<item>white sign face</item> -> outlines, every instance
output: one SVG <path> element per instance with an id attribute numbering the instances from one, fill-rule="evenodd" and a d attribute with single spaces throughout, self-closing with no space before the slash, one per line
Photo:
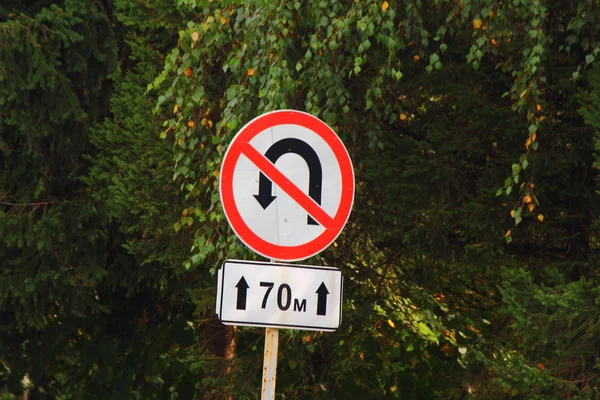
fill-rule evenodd
<path id="1" fill-rule="evenodd" d="M 283 110 L 264 114 L 256 118 L 241 129 L 231 143 L 224 157 L 220 180 L 220 190 L 222 205 L 230 225 L 236 234 L 245 244 L 256 252 L 268 258 L 287 261 L 301 260 L 316 254 L 331 244 L 343 229 L 351 210 L 354 196 L 354 175 L 351 161 L 343 144 L 332 129 L 312 115 L 292 110 Z"/>
<path id="2" fill-rule="evenodd" d="M 231 260 L 227 260 L 218 272 L 217 305 L 217 314 L 223 324 L 308 330 L 333 331 L 340 326 L 342 314 L 342 273 L 337 268 Z"/>
<path id="3" fill-rule="evenodd" d="M 277 169 L 295 185 L 309 195 L 315 193 L 312 197 L 317 197 L 323 211 L 332 218 L 336 214 L 341 197 L 341 172 L 333 152 L 321 137 L 314 132 L 302 126 L 285 124 L 272 127 L 260 133 L 248 143 L 260 153 L 267 155 L 271 154 Z M 253 232 L 267 242 L 283 246 L 295 246 L 313 241 L 325 231 L 324 227 L 309 217 L 306 210 L 277 185 L 272 185 L 270 180 L 261 178 L 262 171 L 243 154 L 239 160 L 233 176 L 233 185 L 234 199 L 242 218 Z"/>

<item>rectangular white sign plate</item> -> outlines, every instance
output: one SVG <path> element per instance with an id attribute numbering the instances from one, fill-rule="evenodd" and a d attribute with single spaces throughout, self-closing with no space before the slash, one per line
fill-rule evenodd
<path id="1" fill-rule="evenodd" d="M 340 326 L 342 317 L 343 278 L 340 269 L 328 267 L 233 260 L 227 260 L 218 271 L 217 304 L 216 311 L 221 322 L 226 325 L 235 325 L 307 330 L 334 331 Z"/>

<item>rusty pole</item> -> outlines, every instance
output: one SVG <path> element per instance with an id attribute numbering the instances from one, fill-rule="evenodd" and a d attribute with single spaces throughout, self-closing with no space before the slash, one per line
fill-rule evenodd
<path id="1" fill-rule="evenodd" d="M 265 333 L 265 345 L 264 349 L 263 372 L 261 398 L 261 400 L 275 400 L 276 375 L 278 352 L 278 347 L 279 329 L 275 328 L 266 328 Z M 272 258 L 270 262 L 276 262 Z"/>
<path id="2" fill-rule="evenodd" d="M 276 375 L 278 351 L 278 345 L 279 329 L 275 328 L 266 328 L 265 337 L 264 359 L 263 366 L 263 374 L 262 385 L 261 400 L 274 400 L 275 398 Z"/>

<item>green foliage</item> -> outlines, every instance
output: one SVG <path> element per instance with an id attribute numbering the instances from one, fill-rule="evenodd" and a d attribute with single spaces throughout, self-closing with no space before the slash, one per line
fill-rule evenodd
<path id="1" fill-rule="evenodd" d="M 32 46 L 20 43 L 4 48 L 3 64 L 24 63 L 5 69 L 16 75 L 0 91 L 8 106 L 2 109 L 3 168 L 1 192 L 2 208 L 0 254 L 3 263 L 0 278 L 1 363 L 0 382 L 10 393 L 19 394 L 26 389 L 31 396 L 53 398 L 192 398 L 198 378 L 206 372 L 214 383 L 214 369 L 220 363 L 207 361 L 202 348 L 192 356 L 187 349 L 196 347 L 194 332 L 198 332 L 198 313 L 188 297 L 188 288 L 202 288 L 200 276 L 181 278 L 182 257 L 189 250 L 189 239 L 172 231 L 173 222 L 180 213 L 180 192 L 167 189 L 171 182 L 171 150 L 159 137 L 159 128 L 151 112 L 154 99 L 143 95 L 147 82 L 154 77 L 162 60 L 154 44 L 132 34 L 121 45 L 122 56 L 129 58 L 131 66 L 115 71 L 116 45 L 104 10 L 67 2 L 64 9 L 53 6 L 32 17 L 18 16 L 1 33 L 28 36 L 35 27 Z M 25 55 L 44 60 L 40 69 L 28 70 Z M 96 52 L 98 45 L 111 51 L 102 55 Z M 30 82 L 36 72 L 46 75 Z M 102 35 L 92 35 L 95 25 Z M 46 25 L 51 20 L 56 33 Z M 30 383 L 23 387 L 24 376 Z"/>
<path id="2" fill-rule="evenodd" d="M 68 319 L 97 315 L 107 308 L 96 300 L 94 286 L 104 277 L 102 250 L 106 237 L 97 208 L 88 200 L 78 178 L 86 169 L 82 154 L 90 149 L 86 128 L 107 109 L 97 100 L 107 89 L 104 79 L 115 67 L 116 43 L 104 14 L 95 5 L 67 3 L 64 8 L 53 6 L 42 10 L 34 17 L 16 13 L 0 27 L 0 73 L 0 129 L 2 146 L 0 188 L 0 257 L 2 264 L 0 275 L 0 310 L 3 373 L 10 391 L 21 392 L 20 381 L 27 374 L 43 388 L 47 382 L 45 377 L 62 372 L 61 365 L 68 356 L 68 344 L 78 330 Z"/>
<path id="3" fill-rule="evenodd" d="M 596 68 L 587 75 L 590 89 L 584 92 L 579 98 L 579 102 L 581 106 L 578 111 L 585 121 L 585 123 L 595 129 L 596 133 L 594 140 L 594 156 L 596 161 L 594 167 L 598 170 L 600 159 L 600 95 L 596 89 L 596 88 L 600 88 L 600 71 Z M 596 180 L 596 187 L 600 186 L 598 180 Z M 596 193 L 600 194 L 600 193 L 597 189 Z"/>
<path id="4" fill-rule="evenodd" d="M 495 361 L 494 354 L 507 354 L 532 331 L 521 331 L 506 321 L 512 309 L 505 290 L 497 287 L 506 278 L 500 267 L 511 271 L 524 263 L 538 271 L 545 261 L 533 262 L 527 254 L 572 246 L 574 233 L 584 242 L 592 227 L 586 223 L 595 212 L 589 184 L 595 173 L 591 171 L 590 132 L 574 112 L 572 74 L 588 64 L 598 44 L 585 42 L 596 6 L 585 2 L 576 15 L 560 2 L 521 1 L 504 3 L 451 2 L 391 4 L 366 1 L 345 3 L 323 1 L 306 4 L 295 3 L 211 6 L 179 33 L 179 45 L 166 56 L 164 71 L 148 89 L 161 89 L 156 110 L 172 110 L 174 116 L 166 120 L 164 136 L 175 146 L 175 175 L 188 193 L 189 206 L 200 210 L 198 221 L 223 221 L 214 192 L 219 162 L 232 135 L 246 122 L 262 112 L 280 108 L 300 108 L 324 119 L 340 134 L 351 151 L 358 177 L 357 211 L 335 249 L 322 255 L 322 262 L 345 267 L 349 297 L 364 300 L 354 313 L 358 321 L 376 320 L 369 328 L 362 324 L 357 334 L 361 338 L 350 351 L 340 344 L 356 329 L 351 316 L 346 329 L 332 335 L 330 347 L 320 355 L 328 361 L 301 389 L 281 378 L 291 397 L 325 397 L 330 393 L 362 393 L 362 397 L 401 396 L 397 383 L 407 359 L 389 348 L 420 347 L 415 366 L 426 358 L 440 372 L 454 363 L 471 364 L 438 387 L 427 377 L 408 375 L 401 385 L 417 398 L 439 396 L 492 392 L 540 396 L 586 389 L 557 379 L 538 387 L 552 372 L 536 368 L 535 352 L 520 353 L 517 376 L 487 380 L 513 368 L 513 361 Z M 198 230 L 195 260 L 201 262 L 210 250 L 220 259 L 229 244 L 228 255 L 235 254 L 231 236 L 214 230 L 217 246 L 207 248 L 208 234 Z M 425 302 L 422 311 L 412 310 L 390 299 L 400 296 Z M 382 335 L 378 332 L 387 322 L 407 328 L 401 334 Z M 368 358 L 376 367 L 363 369 L 347 352 Z M 578 254 L 591 254 L 584 248 L 569 262 L 573 275 L 582 267 Z M 335 379 L 338 370 L 341 377 L 369 376 L 373 383 Z M 561 226 L 544 222 L 539 206 Z M 506 248 L 502 235 L 511 224 L 520 226 L 504 234 L 513 247 Z M 490 348 L 490 337 L 500 329 L 503 336 Z M 538 136 L 549 140 L 542 152 Z M 360 288 L 366 281 L 376 293 Z M 305 367 L 312 371 L 314 358 Z M 575 184 L 576 191 L 563 190 Z M 511 200 L 498 196 L 505 192 Z"/>
<path id="5" fill-rule="evenodd" d="M 93 250 L 100 245 L 103 236 L 96 207 L 85 200 L 76 177 L 86 169 L 81 154 L 89 149 L 86 130 L 97 114 L 106 112 L 96 98 L 107 90 L 103 83 L 107 74 L 114 68 L 115 42 L 103 14 L 94 6 L 73 8 L 72 4 L 66 11 L 56 6 L 40 11 L 37 20 L 21 14 L 3 24 L 0 34 L 3 44 L 0 56 L 0 130 L 2 134 L 2 176 L 0 180 L 0 204 L 1 208 L 0 230 L 2 241 L 0 252 L 4 262 L 0 284 L 0 304 L 3 308 L 10 305 L 18 327 L 41 326 L 48 320 L 47 311 L 54 306 L 60 292 L 79 292 L 64 299 L 67 310 L 74 312 L 94 305 L 93 296 L 88 290 L 79 291 L 84 281 L 94 282 L 102 276 L 94 269 L 101 261 Z M 61 54 L 68 51 L 72 56 L 63 61 Z"/>
<path id="6" fill-rule="evenodd" d="M 303 109 L 323 119 L 339 133 L 350 152 L 355 167 L 357 196 L 350 222 L 332 247 L 307 263 L 339 266 L 345 274 L 344 325 L 335 333 L 281 331 L 277 394 L 293 399 L 358 398 L 594 398 L 599 395 L 598 326 L 598 178 L 600 114 L 596 1 L 569 2 L 557 0 L 396 2 L 367 0 L 351 2 L 128 1 L 100 2 L 66 0 L 60 3 L 11 1 L 0 6 L 0 382 L 0 396 L 11 398 L 28 390 L 32 398 L 258 398 L 261 375 L 263 330 L 251 328 L 229 329 L 214 322 L 214 272 L 224 258 L 255 258 L 229 230 L 218 199 L 219 169 L 227 145 L 239 128 L 262 112 L 284 108 Z"/>

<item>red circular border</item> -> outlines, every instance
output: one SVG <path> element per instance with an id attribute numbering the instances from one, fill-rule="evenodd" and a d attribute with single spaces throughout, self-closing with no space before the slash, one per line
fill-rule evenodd
<path id="1" fill-rule="evenodd" d="M 278 110 L 258 116 L 243 127 L 232 140 L 224 156 L 220 177 L 220 197 L 225 214 L 233 230 L 243 243 L 256 252 L 270 259 L 286 261 L 297 261 L 313 256 L 325 249 L 337 238 L 349 217 L 354 199 L 354 174 L 351 160 L 345 147 L 337 135 L 329 126 L 319 119 L 307 113 L 293 110 Z M 295 124 L 306 128 L 318 134 L 331 148 L 339 165 L 342 179 L 342 189 L 340 203 L 333 221 L 333 227 L 325 230 L 321 235 L 311 241 L 301 245 L 293 246 L 286 246 L 276 245 L 266 241 L 254 233 L 246 224 L 240 214 L 234 200 L 233 189 L 233 175 L 244 145 L 257 135 L 266 129 L 283 124 Z"/>

